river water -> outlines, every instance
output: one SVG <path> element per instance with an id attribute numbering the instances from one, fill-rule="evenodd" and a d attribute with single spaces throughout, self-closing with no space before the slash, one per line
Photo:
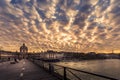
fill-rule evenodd
<path id="1" fill-rule="evenodd" d="M 80 61 L 68 62 L 60 62 L 56 64 L 60 65 L 65 66 L 77 69 L 86 71 L 102 75 L 118 79 L 120 80 L 120 59 L 107 59 L 105 60 L 91 60 L 87 61 L 89 60 L 84 61 Z M 82 79 L 91 80 L 103 80 L 105 79 L 100 79 L 94 78 L 96 79 L 90 78 L 88 77 L 91 77 L 87 75 Z M 82 77 L 82 74 L 81 75 Z"/>

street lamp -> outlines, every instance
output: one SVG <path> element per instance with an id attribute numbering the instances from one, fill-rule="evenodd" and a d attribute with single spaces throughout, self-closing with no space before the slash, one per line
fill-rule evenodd
<path id="1" fill-rule="evenodd" d="M 1 59 L 1 48 L 0 50 L 0 61 Z"/>
<path id="2" fill-rule="evenodd" d="M 1 59 L 1 48 L 0 50 L 0 61 Z"/>
<path id="3" fill-rule="evenodd" d="M 2 48 L 4 47 L 0 46 L 0 61 L 2 57 L 1 56 L 2 52 Z"/>

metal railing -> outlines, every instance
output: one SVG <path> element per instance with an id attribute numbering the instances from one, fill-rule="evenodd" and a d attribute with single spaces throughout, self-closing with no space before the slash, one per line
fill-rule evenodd
<path id="1" fill-rule="evenodd" d="M 119 80 L 111 77 L 110 77 L 97 74 L 85 71 L 80 70 L 67 67 L 59 65 L 53 64 L 55 63 L 50 63 L 44 62 L 40 60 L 36 59 L 30 59 L 30 60 L 39 66 L 46 70 L 53 75 L 58 77 L 59 79 L 64 80 Z"/>
<path id="2" fill-rule="evenodd" d="M 9 56 L 1 56 L 0 59 L 0 63 L 9 61 L 13 60 L 13 57 Z"/>
<path id="3" fill-rule="evenodd" d="M 1 54 L 0 52 L 0 63 L 10 61 L 14 60 L 14 58 L 18 59 L 18 58 L 16 54 L 11 54 L 13 53 L 9 54 Z"/>

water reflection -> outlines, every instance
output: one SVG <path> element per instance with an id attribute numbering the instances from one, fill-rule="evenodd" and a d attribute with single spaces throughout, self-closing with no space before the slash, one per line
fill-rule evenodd
<path id="1" fill-rule="evenodd" d="M 57 64 L 69 67 L 78 69 L 91 72 L 103 75 L 115 78 L 120 79 L 120 75 L 119 77 L 120 71 L 120 60 L 118 59 L 109 59 L 105 60 L 95 60 L 87 61 L 73 62 L 61 62 L 57 63 Z"/>

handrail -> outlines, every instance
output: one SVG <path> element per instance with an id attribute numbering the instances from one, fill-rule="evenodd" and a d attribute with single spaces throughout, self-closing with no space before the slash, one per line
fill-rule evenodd
<path id="1" fill-rule="evenodd" d="M 0 59 L 0 63 L 4 62 L 11 61 L 11 59 L 14 57 L 8 56 L 1 56 Z"/>
<path id="2" fill-rule="evenodd" d="M 71 71 L 70 70 L 66 70 L 68 71 L 72 74 L 77 78 L 80 80 L 82 79 L 80 78 L 75 74 Z"/>
<path id="3" fill-rule="evenodd" d="M 73 71 L 81 72 L 86 74 L 90 74 L 90 75 L 97 76 L 97 77 L 105 78 L 105 79 L 109 79 L 109 80 L 119 80 L 114 78 L 116 78 L 108 77 L 108 76 L 103 76 L 104 75 L 96 74 L 91 72 L 87 72 L 88 71 L 78 70 L 78 69 L 74 69 L 75 68 L 65 67 L 65 66 L 58 65 L 53 63 L 47 63 L 47 62 L 43 62 L 43 65 L 44 65 L 44 63 L 49 64 L 49 70 L 51 72 L 51 65 L 53 68 L 52 69 L 54 68 L 55 66 L 62 67 L 64 72 L 63 72 L 63 80 L 68 80 L 68 78 L 67 78 L 67 71 L 73 70 Z M 72 72 L 73 74 L 72 75 L 75 76 L 76 78 L 80 80 L 80 78 L 78 78 L 78 76 L 76 76 L 77 75 Z M 57 70 L 55 69 L 53 70 L 54 73 L 55 73 L 54 70 Z M 40 61 L 39 59 L 38 61 Z M 39 64 L 39 65 L 42 66 Z M 35 60 L 35 59 L 34 59 Z M 37 60 L 37 59 L 36 60 Z M 34 62 L 35 62 L 35 61 Z"/>
<path id="4" fill-rule="evenodd" d="M 85 71 L 72 68 L 68 67 L 66 67 L 66 68 L 76 71 L 85 73 L 89 74 L 100 77 L 112 80 L 119 80 L 114 78 L 113 78 L 106 76 L 105 76 L 98 74 L 93 73 Z M 65 67 L 60 65 L 55 64 L 53 64 L 53 65 L 61 67 Z"/>

